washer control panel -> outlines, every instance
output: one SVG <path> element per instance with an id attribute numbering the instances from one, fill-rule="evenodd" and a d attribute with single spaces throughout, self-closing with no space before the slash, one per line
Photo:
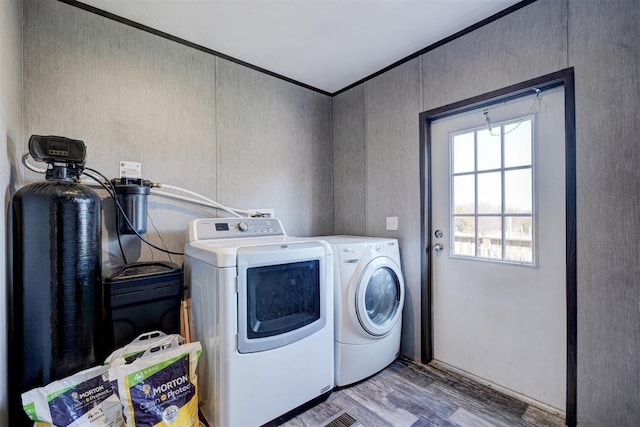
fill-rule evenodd
<path id="1" fill-rule="evenodd" d="M 274 236 L 284 235 L 284 230 L 279 220 L 274 218 L 209 218 L 207 219 L 197 219 L 192 221 L 189 225 L 189 241 L 215 239 L 241 238 L 245 237 Z"/>

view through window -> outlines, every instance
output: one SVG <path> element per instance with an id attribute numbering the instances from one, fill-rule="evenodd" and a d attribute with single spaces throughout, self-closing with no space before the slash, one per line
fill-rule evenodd
<path id="1" fill-rule="evenodd" d="M 535 262 L 534 241 L 535 213 L 533 184 L 534 180 L 534 116 L 527 116 L 513 120 L 496 123 L 484 127 L 456 132 L 450 135 L 451 223 L 451 256 L 533 265 Z"/>

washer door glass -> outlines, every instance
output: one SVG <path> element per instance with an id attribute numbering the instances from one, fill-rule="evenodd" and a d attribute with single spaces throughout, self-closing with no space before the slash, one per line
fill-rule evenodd
<path id="1" fill-rule="evenodd" d="M 403 298 L 403 284 L 401 280 L 401 275 L 397 267 L 387 262 L 377 263 L 378 265 L 369 265 L 362 276 L 357 294 L 356 312 L 363 328 L 372 335 L 379 336 L 387 334 L 393 327 L 400 316 Z"/>

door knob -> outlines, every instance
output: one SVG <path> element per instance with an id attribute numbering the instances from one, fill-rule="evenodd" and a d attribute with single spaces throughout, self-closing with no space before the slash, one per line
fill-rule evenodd
<path id="1" fill-rule="evenodd" d="M 436 243 L 433 247 L 434 252 L 439 253 L 441 253 L 444 249 L 444 245 L 441 243 Z"/>

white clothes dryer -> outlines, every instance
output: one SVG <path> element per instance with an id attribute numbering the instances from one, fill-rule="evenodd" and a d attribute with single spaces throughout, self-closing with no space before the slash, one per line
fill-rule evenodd
<path id="1" fill-rule="evenodd" d="M 378 372 L 393 362 L 399 354 L 405 288 L 401 265 L 398 243 L 396 239 L 353 236 L 325 236 L 320 238 L 333 245 L 335 267 L 334 271 L 335 353 L 335 386 L 345 386 L 364 379 Z"/>
<path id="2" fill-rule="evenodd" d="M 286 235 L 280 222 L 272 218 L 222 218 L 192 220 L 189 225 L 189 240 L 185 247 L 185 275 L 192 306 L 195 336 L 201 342 L 203 351 L 199 366 L 199 391 L 203 413 L 211 425 L 237 427 L 263 425 L 310 401 L 328 396 L 334 386 L 333 259 L 331 247 L 325 242 L 310 238 L 294 238 Z"/>

